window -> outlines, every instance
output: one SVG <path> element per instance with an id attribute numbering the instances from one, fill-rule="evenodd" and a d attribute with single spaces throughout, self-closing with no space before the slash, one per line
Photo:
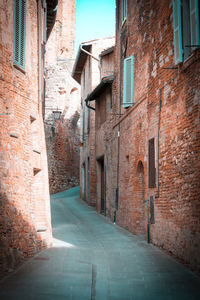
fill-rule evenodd
<path id="1" fill-rule="evenodd" d="M 121 16 L 121 21 L 123 22 L 127 17 L 127 0 L 122 0 Z"/>
<path id="2" fill-rule="evenodd" d="M 15 0 L 14 3 L 14 63 L 24 70 L 25 68 L 25 43 L 26 23 L 26 0 Z"/>
<path id="3" fill-rule="evenodd" d="M 185 61 L 191 54 L 192 50 L 196 49 L 200 45 L 199 14 L 199 0 L 173 0 L 173 16 L 174 38 L 174 44 L 175 64 Z"/>
<path id="4" fill-rule="evenodd" d="M 134 77 L 134 58 L 132 55 L 131 57 L 124 59 L 124 74 L 123 93 L 123 107 L 126 108 L 132 105 L 133 103 L 133 95 Z"/>
<path id="5" fill-rule="evenodd" d="M 148 169 L 149 173 L 149 188 L 154 188 L 156 185 L 156 177 L 155 160 L 155 153 L 154 138 L 153 138 L 149 140 L 149 171 Z"/>

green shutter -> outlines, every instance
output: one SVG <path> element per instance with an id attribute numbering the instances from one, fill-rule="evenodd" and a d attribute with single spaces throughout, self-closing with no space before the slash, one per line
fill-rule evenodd
<path id="1" fill-rule="evenodd" d="M 25 45 L 26 25 L 26 0 L 15 0 L 14 3 L 14 63 L 20 67 L 20 68 L 25 69 Z"/>
<path id="2" fill-rule="evenodd" d="M 134 77 L 134 57 L 132 56 L 130 57 L 125 59 L 124 62 L 124 75 L 123 94 L 123 107 L 125 108 L 131 106 L 133 103 L 133 95 Z"/>
<path id="3" fill-rule="evenodd" d="M 199 1 L 197 0 L 190 0 L 190 18 L 191 36 L 191 45 L 196 45 L 194 46 L 200 45 L 200 40 L 199 23 Z M 195 47 L 191 48 L 193 49 L 197 48 Z"/>
<path id="4" fill-rule="evenodd" d="M 173 20 L 174 38 L 174 50 L 175 60 L 175 64 L 177 64 L 183 61 L 183 56 L 182 37 L 182 30 L 181 11 L 181 0 L 173 0 Z"/>

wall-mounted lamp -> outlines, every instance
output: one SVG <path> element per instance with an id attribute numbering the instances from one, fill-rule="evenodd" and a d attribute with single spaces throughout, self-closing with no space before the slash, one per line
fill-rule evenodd
<path id="1" fill-rule="evenodd" d="M 60 120 L 61 115 L 61 111 L 55 110 L 57 111 L 53 111 L 53 116 L 54 120 Z"/>

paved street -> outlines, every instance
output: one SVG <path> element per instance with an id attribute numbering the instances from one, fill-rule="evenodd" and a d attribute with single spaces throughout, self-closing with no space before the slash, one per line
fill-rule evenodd
<path id="1" fill-rule="evenodd" d="M 3 282 L 0 287 L 0 300 L 8 300 L 12 299 L 43 300 L 50 299 L 55 300 L 70 299 L 85 300 L 97 300 L 116 299 L 120 300 L 137 299 L 176 299 L 200 299 L 200 279 L 187 269 L 172 258 L 146 242 L 115 225 L 102 216 L 97 214 L 94 209 L 89 207 L 79 199 L 79 189 L 75 188 L 68 191 L 52 196 L 52 219 L 54 239 L 54 247 L 42 252 L 28 262 L 13 275 Z"/>

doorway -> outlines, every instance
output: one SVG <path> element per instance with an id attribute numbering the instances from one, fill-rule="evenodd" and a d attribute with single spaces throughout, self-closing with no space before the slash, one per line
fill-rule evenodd
<path id="1" fill-rule="evenodd" d="M 81 197 L 82 195 L 82 200 L 86 201 L 85 200 L 85 184 L 86 186 L 85 177 L 85 163 L 83 163 L 82 168 L 82 191 L 81 195 L 82 193 Z"/>
<path id="2" fill-rule="evenodd" d="M 99 159 L 100 169 L 100 186 L 101 184 L 100 191 L 101 207 L 100 212 L 105 215 L 106 215 L 106 201 L 105 188 L 106 184 L 105 180 L 106 182 L 105 169 L 104 162 L 104 158 L 103 157 L 100 161 Z"/>

